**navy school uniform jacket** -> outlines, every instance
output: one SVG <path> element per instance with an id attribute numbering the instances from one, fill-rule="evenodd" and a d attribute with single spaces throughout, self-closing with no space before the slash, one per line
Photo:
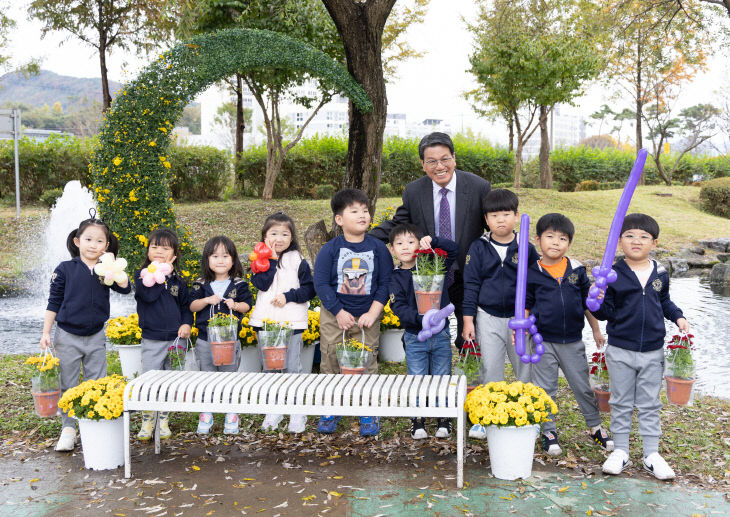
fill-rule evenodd
<path id="1" fill-rule="evenodd" d="M 189 307 L 191 301 L 186 282 L 174 272 L 166 278 L 166 283 L 145 287 L 140 276 L 141 269 L 134 274 L 135 290 L 135 296 L 139 318 L 139 323 L 142 333 L 142 338 L 154 340 L 167 341 L 174 340 L 178 335 L 178 330 L 181 325 L 187 324 L 193 326 L 193 317 Z"/>
<path id="2" fill-rule="evenodd" d="M 365 234 L 362 242 L 348 242 L 342 234 L 324 244 L 317 256 L 314 268 L 314 285 L 324 307 L 334 316 L 343 309 L 356 318 L 367 312 L 374 301 L 386 304 L 388 300 L 391 274 L 393 270 L 393 259 L 385 244 L 372 236 Z"/>
<path id="3" fill-rule="evenodd" d="M 508 246 L 504 263 L 490 242 L 490 232 L 485 232 L 480 238 L 473 242 L 465 259 L 464 276 L 464 291 L 463 312 L 464 316 L 476 316 L 477 308 L 481 308 L 490 315 L 503 318 L 514 316 L 515 293 L 516 288 L 518 253 L 518 235 L 514 231 L 514 239 Z M 530 243 L 528 257 L 528 268 L 538 260 L 539 256 L 534 246 Z"/>
<path id="4" fill-rule="evenodd" d="M 131 285 L 121 289 L 115 282 L 111 287 L 103 284 L 101 278 L 84 264 L 80 257 L 76 257 L 71 260 L 62 262 L 52 273 L 47 310 L 56 313 L 56 321 L 59 328 L 74 335 L 89 336 L 100 331 L 110 316 L 110 308 L 109 301 L 110 289 L 125 295 L 131 291 Z"/>
<path id="5" fill-rule="evenodd" d="M 527 277 L 526 307 L 536 318 L 536 325 L 544 340 L 553 343 L 572 343 L 581 340 L 585 321 L 585 302 L 590 285 L 590 281 L 587 275 L 586 269 L 579 261 L 568 258 L 565 273 L 561 283 L 536 262 L 529 267 Z"/>
<path id="6" fill-rule="evenodd" d="M 288 292 L 284 293 L 286 302 L 303 303 L 307 302 L 315 297 L 315 292 L 311 269 L 307 261 L 302 259 L 298 269 L 298 278 L 300 287 L 291 289 Z M 271 286 L 274 280 L 278 263 L 277 259 L 269 259 L 270 268 L 264 272 L 253 274 L 251 278 L 251 282 L 258 290 L 267 291 Z"/>
<path id="7" fill-rule="evenodd" d="M 250 306 L 254 303 L 246 280 L 237 277 L 232 279 L 225 291 L 223 298 L 226 299 L 232 298 L 235 302 L 244 302 Z M 214 306 L 208 305 L 196 313 L 195 325 L 199 331 L 198 338 L 207 341 L 207 323 L 211 316 L 211 306 L 213 314 L 220 313 L 229 314 L 229 308 L 222 301 Z M 201 277 L 193 283 L 190 302 L 200 299 L 205 298 L 214 294 L 209 282 L 205 282 Z M 239 319 L 239 331 L 243 314 L 237 311 L 232 311 L 233 315 Z"/>
<path id="8" fill-rule="evenodd" d="M 648 352 L 663 348 L 666 331 L 664 318 L 674 322 L 683 317 L 683 313 L 671 300 L 669 294 L 669 274 L 663 266 L 652 259 L 653 269 L 645 287 L 642 287 L 636 275 L 626 263 L 624 259 L 619 259 L 613 267 L 617 274 L 617 280 L 608 285 L 603 303 L 598 311 L 592 312 L 598 320 L 607 320 L 608 344 L 631 351 Z"/>
<path id="9" fill-rule="evenodd" d="M 422 316 L 418 312 L 412 277 L 413 269 L 396 268 L 391 275 L 390 288 L 390 304 L 392 312 L 400 319 L 400 327 L 410 334 L 418 334 L 422 328 Z M 447 270 L 456 259 L 458 252 L 458 245 L 454 241 L 442 238 L 432 237 L 431 248 L 442 248 L 447 254 L 445 265 Z M 445 285 L 441 295 L 440 306 L 442 308 L 449 304 L 448 290 Z"/>

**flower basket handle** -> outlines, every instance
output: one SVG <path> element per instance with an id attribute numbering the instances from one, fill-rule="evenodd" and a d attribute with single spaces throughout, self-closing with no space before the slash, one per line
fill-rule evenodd
<path id="1" fill-rule="evenodd" d="M 50 348 L 51 347 L 46 347 L 48 348 L 44 349 L 43 358 L 41 366 L 44 366 L 46 360 L 55 357 L 54 353 L 53 352 Z"/>
<path id="2" fill-rule="evenodd" d="M 365 340 L 364 328 L 361 328 L 361 342 L 363 343 L 363 347 L 365 344 L 364 342 Z M 346 341 L 345 332 L 346 334 L 346 329 L 343 329 L 342 335 L 342 339 L 343 345 L 343 347 Z M 364 347 L 362 352 L 361 357 L 365 356 L 367 352 L 366 351 Z"/>
<path id="3" fill-rule="evenodd" d="M 214 311 L 213 310 L 213 305 L 209 305 L 209 319 L 213 319 L 215 315 Z M 232 308 L 229 307 L 230 325 L 229 325 L 232 329 L 234 325 L 233 322 Z"/>
<path id="4" fill-rule="evenodd" d="M 479 345 L 475 341 L 471 340 L 467 340 L 462 347 L 462 351 L 467 351 L 464 353 L 460 354 L 459 360 L 457 363 L 457 367 L 461 367 L 463 369 L 466 365 L 467 360 L 469 355 L 473 355 L 478 358 L 480 355 Z"/>

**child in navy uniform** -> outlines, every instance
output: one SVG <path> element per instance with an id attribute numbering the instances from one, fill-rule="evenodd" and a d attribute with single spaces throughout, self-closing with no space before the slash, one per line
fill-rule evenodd
<path id="1" fill-rule="evenodd" d="M 104 326 L 110 315 L 109 295 L 111 289 L 124 295 L 132 290 L 127 279 L 118 285 L 106 286 L 93 270 L 100 257 L 106 252 L 118 253 L 118 241 L 105 223 L 95 217 L 95 212 L 90 219 L 82 221 L 78 228 L 69 234 L 66 244 L 73 260 L 62 262 L 52 273 L 49 296 L 40 344 L 42 350 L 52 345 L 50 335 L 54 320 L 56 324 L 53 345 L 60 362 L 60 388 L 62 393 L 78 384 L 82 364 L 85 380 L 97 379 L 107 375 L 107 365 Z M 55 449 L 59 451 L 73 451 L 75 444 L 76 432 L 75 419 L 63 413 L 62 418 L 62 431 Z"/>
<path id="2" fill-rule="evenodd" d="M 194 282 L 191 295 L 190 310 L 196 313 L 196 323 L 199 333 L 196 343 L 196 355 L 201 371 L 237 371 L 240 358 L 240 346 L 234 346 L 235 356 L 233 364 L 218 366 L 213 364 L 212 352 L 207 333 L 208 321 L 212 316 L 220 312 L 227 314 L 231 312 L 239 321 L 237 336 L 240 331 L 240 323 L 243 315 L 249 311 L 253 300 L 246 280 L 242 278 L 244 273 L 235 244 L 226 236 L 218 236 L 208 240 L 204 246 L 201 262 L 201 277 Z M 213 424 L 213 415 L 210 411 L 199 414 L 198 434 L 208 434 Z M 227 413 L 225 419 L 224 434 L 237 434 L 239 430 L 239 421 L 237 413 Z"/>
<path id="3" fill-rule="evenodd" d="M 601 428 L 601 419 L 595 395 L 590 386 L 588 366 L 582 335 L 584 316 L 588 318 L 596 344 L 600 348 L 605 341 L 600 331 L 597 321 L 584 306 L 590 284 L 585 267 L 579 262 L 566 256 L 574 234 L 574 227 L 571 221 L 562 214 L 550 213 L 540 218 L 536 225 L 536 243 L 542 253 L 542 259 L 529 267 L 527 276 L 526 309 L 535 316 L 537 328 L 543 336 L 545 351 L 540 361 L 533 366 L 534 383 L 543 388 L 551 398 L 555 399 L 558 387 L 558 368 L 563 371 L 582 413 L 592 439 L 608 451 L 614 450 L 614 444 L 605 430 Z M 542 447 L 549 455 L 556 456 L 561 454 L 554 414 L 549 413 L 547 421 L 542 424 Z"/>
<path id="4" fill-rule="evenodd" d="M 440 332 L 423 342 L 418 340 L 418 334 L 422 329 L 423 316 L 419 314 L 415 296 L 412 274 L 415 263 L 414 253 L 419 249 L 441 249 L 447 253 L 445 264 L 446 271 L 455 260 L 458 253 L 458 245 L 449 239 L 427 236 L 421 237 L 419 228 L 411 224 L 399 224 L 392 229 L 389 236 L 391 249 L 401 264 L 392 272 L 390 286 L 390 300 L 392 312 L 400 319 L 404 334 L 407 370 L 408 375 L 449 375 L 451 371 L 452 352 L 448 322 Z M 424 439 L 428 437 L 423 418 L 412 418 L 411 435 L 413 439 Z M 441 418 L 437 422 L 437 430 L 435 434 L 436 438 L 447 438 L 451 431 L 451 423 L 449 419 Z M 441 309 L 450 303 L 447 289 L 443 289 L 440 304 Z"/>
<path id="5" fill-rule="evenodd" d="M 189 309 L 190 299 L 186 282 L 178 274 L 177 270 L 179 250 L 178 236 L 170 229 L 164 228 L 152 231 L 148 239 L 147 256 L 140 269 L 134 274 L 137 309 L 142 336 L 141 347 L 143 373 L 152 370 L 166 370 L 170 368 L 168 349 L 174 342 L 177 337 L 186 340 L 190 337 L 193 316 Z M 141 270 L 149 266 L 153 262 L 170 264 L 172 270 L 162 285 L 156 283 L 149 287 L 144 286 L 140 274 Z M 154 430 L 154 411 L 143 411 L 142 416 L 142 425 L 137 436 L 140 441 L 151 440 Z M 159 429 L 161 439 L 169 438 L 171 434 L 168 420 L 169 412 L 160 412 Z"/>
<path id="6" fill-rule="evenodd" d="M 512 344 L 512 332 L 507 323 L 514 315 L 518 254 L 518 238 L 514 229 L 518 214 L 518 197 L 511 191 L 504 189 L 494 189 L 483 199 L 483 211 L 490 230 L 473 242 L 465 259 L 463 312 L 464 316 L 463 338 L 468 341 L 477 339 L 481 349 L 480 384 L 504 380 L 505 353 L 509 357 L 517 381 L 527 382 L 531 380 L 530 365 L 522 363 Z M 471 438 L 486 439 L 486 428 L 480 424 L 474 424 L 468 433 Z M 539 259 L 534 246 L 529 244 L 528 267 Z"/>
<path id="7" fill-rule="evenodd" d="M 675 322 L 681 332 L 689 332 L 689 325 L 682 312 L 671 300 L 669 294 L 669 275 L 663 266 L 648 256 L 656 246 L 659 233 L 659 224 L 648 215 L 636 213 L 626 216 L 622 228 L 619 244 L 626 257 L 613 264 L 618 279 L 607 287 L 601 308 L 593 313 L 598 319 L 607 320 L 608 347 L 605 354 L 610 378 L 611 429 L 615 442 L 615 449 L 602 466 L 603 473 L 618 475 L 631 463 L 629 457 L 629 441 L 634 405 L 638 411 L 638 424 L 643 443 L 643 467 L 661 481 L 674 479 L 675 473 L 658 452 L 661 429 L 659 412 L 662 406 L 659 396 L 662 384 L 664 361 L 663 347 L 666 331 L 664 319 Z"/>
<path id="8" fill-rule="evenodd" d="M 376 374 L 379 333 L 379 324 L 384 306 L 388 301 L 390 277 L 393 267 L 393 260 L 385 244 L 367 234 L 370 224 L 367 195 L 359 189 L 344 189 L 337 192 L 330 201 L 336 224 L 342 227 L 343 234 L 325 243 L 318 254 L 314 268 L 314 285 L 322 303 L 320 318 L 321 373 L 331 374 L 340 373 L 336 352 L 336 344 L 342 342 L 344 330 L 346 337 L 361 340 L 364 331 L 364 345 L 372 349 L 372 357 L 366 369 L 367 374 Z M 379 431 L 379 420 L 375 417 L 360 417 L 360 431 L 363 436 L 377 435 Z M 327 415 L 321 417 L 318 426 L 318 432 L 333 433 L 341 416 Z"/>

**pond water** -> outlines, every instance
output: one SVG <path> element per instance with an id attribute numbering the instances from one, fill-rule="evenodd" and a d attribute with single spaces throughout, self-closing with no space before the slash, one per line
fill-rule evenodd
<path id="1" fill-rule="evenodd" d="M 697 377 L 696 389 L 703 393 L 730 399 L 730 348 L 725 340 L 730 336 L 730 297 L 713 292 L 708 284 L 697 277 L 672 278 L 670 288 L 672 299 L 682 310 L 690 323 L 696 347 Z M 0 354 L 32 353 L 38 351 L 38 344 L 41 336 L 45 305 L 43 294 L 0 298 Z M 136 310 L 133 295 L 123 296 L 112 292 L 111 317 L 126 315 Z M 588 325 L 584 337 L 589 354 L 596 350 Z M 675 324 L 667 322 L 667 334 L 671 337 L 677 330 Z M 600 323 L 605 331 L 605 322 Z"/>

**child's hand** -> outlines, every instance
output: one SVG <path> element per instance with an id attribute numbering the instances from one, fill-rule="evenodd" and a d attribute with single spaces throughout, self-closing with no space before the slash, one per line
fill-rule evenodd
<path id="1" fill-rule="evenodd" d="M 215 294 L 205 298 L 206 303 L 210 305 L 216 305 L 220 303 L 223 299 L 219 296 Z"/>
<path id="2" fill-rule="evenodd" d="M 191 334 L 191 326 L 187 324 L 184 324 L 179 327 L 178 332 L 178 337 L 185 339 L 189 338 Z"/>
<path id="3" fill-rule="evenodd" d="M 230 310 L 235 310 L 234 306 L 236 302 L 231 298 L 226 298 L 228 299 L 224 299 L 223 302 Z"/>
<path id="4" fill-rule="evenodd" d="M 44 333 L 41 338 L 40 343 L 41 350 L 45 350 L 50 347 L 51 347 L 51 341 L 50 334 L 46 333 Z"/>
<path id="5" fill-rule="evenodd" d="M 684 333 L 689 333 L 690 327 L 689 323 L 688 322 L 685 318 L 679 318 L 676 323 L 679 328 L 680 331 Z"/>
<path id="6" fill-rule="evenodd" d="M 274 245 L 273 239 L 265 239 L 264 242 L 266 245 L 271 251 L 271 257 L 269 258 L 277 258 L 277 255 L 275 250 Z"/>
<path id="7" fill-rule="evenodd" d="M 273 298 L 271 303 L 276 307 L 280 307 L 280 308 L 285 306 L 287 302 L 286 303 L 286 298 L 284 294 L 280 294 Z"/>
<path id="8" fill-rule="evenodd" d="M 465 317 L 463 327 L 462 336 L 465 341 L 475 341 L 475 331 L 473 322 L 470 317 L 468 321 Z"/>
<path id="9" fill-rule="evenodd" d="M 431 247 L 432 237 L 430 236 L 424 236 L 420 241 L 419 243 L 420 249 L 430 249 Z"/>
<path id="10" fill-rule="evenodd" d="M 604 345 L 605 345 L 606 341 L 605 337 L 603 335 L 600 330 L 601 329 L 595 329 L 597 330 L 593 330 L 593 336 L 598 350 L 601 350 Z"/>
<path id="11" fill-rule="evenodd" d="M 356 324 L 355 318 L 350 313 L 343 309 L 341 309 L 336 316 L 337 323 L 339 328 L 343 330 L 347 330 Z"/>
<path id="12" fill-rule="evenodd" d="M 358 327 L 362 329 L 364 327 L 371 328 L 377 318 L 379 311 L 375 314 L 373 314 L 369 311 L 360 316 L 357 323 Z"/>
<path id="13" fill-rule="evenodd" d="M 514 330 L 512 330 L 511 335 L 511 343 L 514 348 L 516 340 L 515 333 L 516 331 Z"/>

